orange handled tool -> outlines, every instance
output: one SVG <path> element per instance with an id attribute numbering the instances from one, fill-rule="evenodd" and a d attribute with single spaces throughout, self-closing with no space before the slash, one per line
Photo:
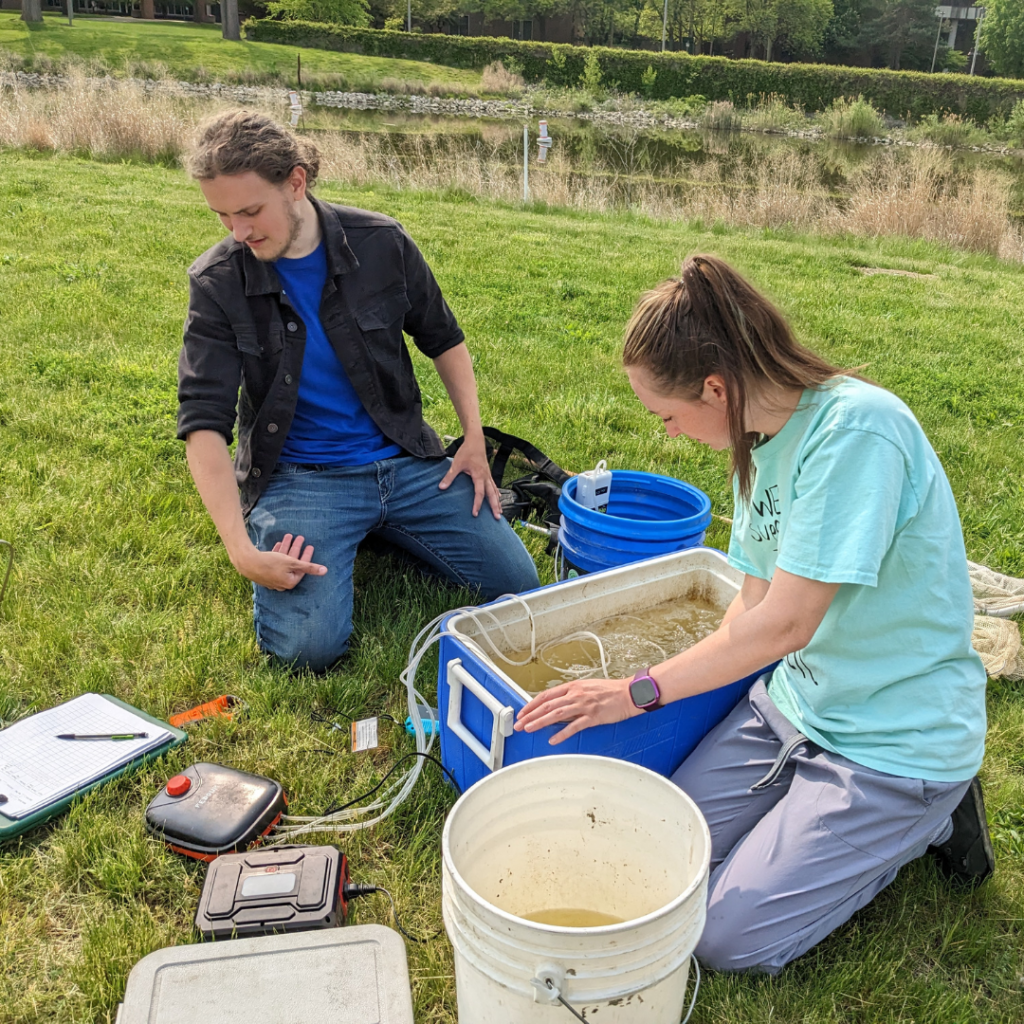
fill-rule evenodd
<path id="1" fill-rule="evenodd" d="M 187 711 L 171 716 L 168 720 L 173 727 L 180 728 L 210 718 L 224 718 L 231 721 L 241 708 L 242 702 L 239 698 L 228 694 L 220 696 L 209 702 L 202 704 Z M 238 710 L 231 711 L 232 707 Z"/>

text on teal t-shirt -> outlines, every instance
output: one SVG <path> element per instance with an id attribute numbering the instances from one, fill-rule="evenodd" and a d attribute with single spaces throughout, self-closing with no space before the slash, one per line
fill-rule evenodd
<path id="1" fill-rule="evenodd" d="M 960 523 L 952 492 L 938 458 L 910 410 L 894 394 L 862 381 L 841 377 L 820 389 L 806 389 L 796 410 L 778 434 L 753 449 L 754 484 L 749 502 L 737 498 L 728 560 L 741 571 L 770 581 L 776 567 L 801 577 L 842 584 L 809 645 L 784 659 L 772 676 L 768 693 L 789 721 L 818 745 L 873 769 L 900 776 L 939 781 L 971 779 L 981 764 L 985 732 L 985 671 L 971 644 L 973 605 Z"/>

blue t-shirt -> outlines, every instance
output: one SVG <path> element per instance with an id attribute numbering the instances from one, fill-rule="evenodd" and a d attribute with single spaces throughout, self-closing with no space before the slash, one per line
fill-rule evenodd
<path id="1" fill-rule="evenodd" d="M 314 252 L 298 259 L 280 258 L 274 264 L 283 285 L 285 295 L 306 326 L 306 340 L 295 414 L 280 456 L 282 462 L 357 466 L 398 455 L 402 449 L 387 439 L 365 409 L 324 331 L 319 316 L 321 299 L 327 276 L 326 250 L 322 241 Z"/>
<path id="2" fill-rule="evenodd" d="M 841 376 L 834 385 L 805 390 L 799 406 L 777 435 L 752 450 L 755 475 L 750 501 L 737 501 L 729 553 L 730 563 L 744 572 L 770 581 L 776 566 L 792 574 L 841 586 L 808 646 L 784 659 L 772 676 L 768 693 L 794 727 L 822 747 L 871 768 L 899 776 L 949 782 L 970 779 L 981 765 L 986 727 L 986 672 L 971 646 L 973 604 L 960 523 L 952 491 L 937 456 L 910 410 L 893 393 L 861 381 Z"/>

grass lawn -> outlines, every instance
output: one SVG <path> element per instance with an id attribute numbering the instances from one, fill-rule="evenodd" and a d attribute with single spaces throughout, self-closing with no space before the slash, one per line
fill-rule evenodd
<path id="1" fill-rule="evenodd" d="M 323 679 L 295 679 L 260 662 L 252 637 L 247 585 L 232 570 L 189 478 L 175 426 L 175 367 L 186 300 L 185 269 L 222 231 L 182 172 L 165 168 L 4 153 L 0 159 L 0 534 L 18 545 L 16 569 L 0 615 L 0 718 L 4 723 L 87 690 L 112 693 L 162 717 L 228 691 L 248 701 L 246 719 L 195 727 L 187 746 L 147 770 L 102 788 L 62 818 L 0 849 L 0 1023 L 112 1021 L 131 964 L 157 947 L 193 941 L 192 920 L 205 869 L 167 851 L 143 830 L 142 809 L 169 774 L 197 760 L 219 761 L 275 777 L 286 786 L 294 814 L 314 813 L 366 791 L 412 743 L 404 731 L 383 721 L 380 750 L 354 755 L 310 711 L 406 714 L 397 680 L 411 636 L 423 621 L 462 599 L 381 556 L 360 556 L 354 653 L 341 670 Z M 400 217 L 424 249 L 471 341 L 486 421 L 529 438 L 568 469 L 582 470 L 604 456 L 615 467 L 657 470 L 685 478 L 707 491 L 722 516 L 732 509 L 724 457 L 685 440 L 673 442 L 635 400 L 617 363 L 622 326 L 639 292 L 677 269 L 685 252 L 711 250 L 737 263 L 778 300 L 804 339 L 839 364 L 858 365 L 909 402 L 938 450 L 959 500 L 970 556 L 1024 575 L 1024 499 L 1020 463 L 1024 413 L 1023 268 L 908 241 L 829 240 L 494 205 L 464 197 L 347 189 L 325 182 L 320 195 Z M 694 1019 L 702 1024 L 1017 1022 L 1024 1018 L 1024 693 L 1018 683 L 989 686 L 990 735 L 983 775 L 999 865 L 995 878 L 977 894 L 954 894 L 925 859 L 912 865 L 866 909 L 778 977 L 707 977 Z M 424 935 L 440 927 L 439 833 L 453 796 L 428 765 L 411 799 L 392 819 L 342 840 L 356 879 L 392 889 L 407 928 Z M 455 1023 L 450 947 L 441 939 L 408 948 L 418 1021 Z M 427 417 L 443 433 L 457 424 L 434 370 L 419 359 Z M 355 904 L 357 922 L 387 922 L 383 896 Z M 913 270 L 935 277 L 863 276 L 860 266 Z M 138 35 L 205 32 L 178 26 L 131 26 Z M 708 542 L 724 547 L 727 529 L 717 521 Z M 121 29 L 78 23 L 72 32 Z"/>
<path id="2" fill-rule="evenodd" d="M 258 42 L 223 40 L 220 26 L 173 22 L 119 21 L 76 16 L 73 27 L 66 20 L 50 15 L 32 26 L 20 20 L 20 12 L 0 12 L 0 48 L 28 59 L 41 54 L 55 61 L 70 54 L 88 60 L 99 60 L 113 73 L 121 73 L 129 62 L 162 63 L 172 75 L 190 80 L 196 77 L 196 70 L 202 68 L 209 79 L 249 73 L 258 78 L 272 79 L 282 75 L 289 86 L 295 86 L 296 58 L 301 53 L 304 82 L 314 75 L 342 75 L 351 82 L 372 81 L 386 77 L 422 82 L 453 82 L 471 86 L 480 84 L 479 72 L 439 66 L 424 62 L 341 53 Z"/>

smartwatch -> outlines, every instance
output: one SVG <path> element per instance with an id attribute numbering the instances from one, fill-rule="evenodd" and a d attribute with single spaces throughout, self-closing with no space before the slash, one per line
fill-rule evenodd
<path id="1" fill-rule="evenodd" d="M 629 685 L 630 698 L 637 708 L 646 712 L 662 707 L 660 687 L 650 674 L 649 668 L 636 673 Z"/>

